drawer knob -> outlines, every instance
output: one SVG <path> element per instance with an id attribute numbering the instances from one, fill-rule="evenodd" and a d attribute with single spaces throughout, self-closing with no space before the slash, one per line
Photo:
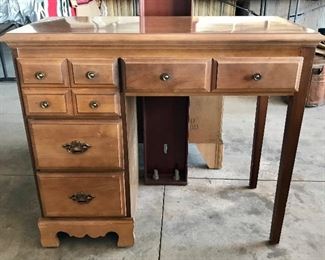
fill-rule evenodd
<path id="1" fill-rule="evenodd" d="M 171 79 L 171 76 L 167 73 L 162 73 L 160 76 L 160 80 L 165 81 L 167 81 Z"/>
<path id="2" fill-rule="evenodd" d="M 90 101 L 89 106 L 91 109 L 96 109 L 100 106 L 99 102 L 95 101 Z"/>
<path id="3" fill-rule="evenodd" d="M 44 72 L 38 71 L 40 72 L 36 72 L 34 75 L 37 80 L 43 80 L 45 78 L 46 74 Z"/>
<path id="4" fill-rule="evenodd" d="M 40 107 L 43 109 L 47 109 L 50 105 L 48 101 L 41 101 L 40 103 Z"/>
<path id="5" fill-rule="evenodd" d="M 75 140 L 70 143 L 64 144 L 62 147 L 66 149 L 69 153 L 76 154 L 78 154 L 86 152 L 91 146 L 89 144 L 80 142 L 80 141 Z"/>
<path id="6" fill-rule="evenodd" d="M 89 71 L 86 73 L 86 77 L 91 80 L 92 78 L 93 80 L 96 76 L 95 72 L 91 71 Z"/>
<path id="7" fill-rule="evenodd" d="M 81 204 L 85 204 L 88 203 L 94 199 L 95 197 L 90 194 L 87 194 L 82 192 L 78 192 L 74 194 L 69 197 L 71 199 L 74 201 L 75 201 Z"/>
<path id="8" fill-rule="evenodd" d="M 262 79 L 262 75 L 259 73 L 254 73 L 256 74 L 253 74 L 252 78 L 254 79 L 252 80 L 259 81 Z"/>

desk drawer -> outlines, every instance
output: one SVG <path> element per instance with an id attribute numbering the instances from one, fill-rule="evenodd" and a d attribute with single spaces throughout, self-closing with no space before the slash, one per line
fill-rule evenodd
<path id="1" fill-rule="evenodd" d="M 100 173 L 39 173 L 37 175 L 43 211 L 45 217 L 115 217 L 126 216 L 125 196 L 124 173 L 118 173 L 110 174 Z"/>
<path id="2" fill-rule="evenodd" d="M 54 121 L 48 120 L 30 120 L 29 123 L 30 130 L 36 165 L 37 169 L 50 169 L 91 168 L 119 169 L 123 168 L 122 128 L 122 124 L 120 120 L 103 121 L 99 120 L 58 120 Z"/>
<path id="3" fill-rule="evenodd" d="M 179 92 L 209 92 L 211 83 L 211 61 L 206 59 L 160 59 L 130 59 L 124 59 L 125 65 L 126 87 L 126 92 L 154 92 L 158 93 Z"/>
<path id="4" fill-rule="evenodd" d="M 298 90 L 303 59 L 302 57 L 274 57 L 270 58 L 258 57 L 253 58 L 245 57 L 236 57 L 232 58 L 220 58 L 216 59 L 217 67 L 217 78 L 214 90 L 221 90 L 255 92 L 262 91 L 263 93 L 268 92 L 270 93 L 275 92 L 293 92 Z"/>
<path id="5" fill-rule="evenodd" d="M 107 85 L 114 85 L 114 75 L 116 74 L 115 69 L 115 64 L 114 60 L 108 59 L 101 60 L 85 59 L 77 59 L 75 60 L 70 60 L 72 70 L 73 78 L 73 85 L 85 85 L 89 86 L 96 85 L 100 85 L 97 87 L 107 87 Z"/>
<path id="6" fill-rule="evenodd" d="M 59 89 L 49 88 L 51 89 L 43 88 L 33 88 L 35 89 L 23 88 L 23 94 L 25 109 L 27 115 L 72 115 L 72 108 L 70 95 L 68 89 Z"/>
<path id="7" fill-rule="evenodd" d="M 65 59 L 28 59 L 22 58 L 24 59 L 17 59 L 19 68 L 21 73 L 21 80 L 23 84 L 31 84 L 36 85 L 47 84 L 47 86 L 51 86 L 52 84 L 59 85 L 63 85 L 67 86 L 68 82 L 67 63 Z"/>
<path id="8" fill-rule="evenodd" d="M 91 115 L 89 114 L 98 115 L 105 115 L 120 116 L 121 112 L 120 111 L 120 104 L 119 93 L 109 90 L 99 89 L 100 90 L 92 89 L 75 89 L 72 91 L 74 100 L 75 110 L 76 114 L 81 115 Z"/>

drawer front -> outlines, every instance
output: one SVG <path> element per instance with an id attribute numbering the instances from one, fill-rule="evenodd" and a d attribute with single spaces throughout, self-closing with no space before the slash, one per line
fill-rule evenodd
<path id="1" fill-rule="evenodd" d="M 264 58 L 260 57 L 252 58 L 241 58 L 237 57 L 235 58 L 221 58 L 216 60 L 217 66 L 217 77 L 215 90 L 223 90 L 236 91 L 236 90 L 252 92 L 264 91 L 275 92 L 293 92 L 298 90 L 303 59 L 302 57 L 280 57 Z"/>
<path id="2" fill-rule="evenodd" d="M 83 60 L 83 59 L 77 60 L 70 60 L 72 70 L 73 78 L 73 85 L 85 85 L 89 86 L 94 85 L 113 85 L 115 81 L 114 80 L 114 75 L 118 72 L 115 72 L 115 64 L 114 60 L 97 60 L 87 59 Z"/>
<path id="3" fill-rule="evenodd" d="M 21 82 L 24 84 L 31 84 L 38 85 L 43 84 L 68 85 L 67 63 L 65 59 L 18 59 L 18 65 L 20 70 L 21 78 Z"/>
<path id="4" fill-rule="evenodd" d="M 48 89 L 44 88 L 40 89 L 30 89 L 24 88 L 23 93 L 24 103 L 27 116 L 28 115 L 72 115 L 72 104 L 69 92 L 67 89 Z"/>
<path id="5" fill-rule="evenodd" d="M 126 92 L 159 92 L 163 93 L 174 92 L 209 92 L 211 83 L 211 61 L 204 59 L 184 59 L 180 60 L 168 59 L 125 59 L 125 66 L 126 88 Z"/>
<path id="6" fill-rule="evenodd" d="M 74 89 L 73 92 L 74 105 L 76 114 L 81 115 L 88 115 L 90 114 L 119 116 L 121 114 L 120 109 L 120 104 L 119 93 L 113 92 L 108 90 L 82 89 Z"/>
<path id="7" fill-rule="evenodd" d="M 120 120 L 103 121 L 97 120 L 89 120 L 85 121 L 79 120 L 58 120 L 54 121 L 48 120 L 30 120 L 29 124 L 36 166 L 39 169 L 67 169 L 72 168 L 77 169 L 81 168 L 92 169 L 96 168 L 115 169 L 119 169 L 123 168 L 122 124 Z"/>
<path id="8" fill-rule="evenodd" d="M 44 217 L 115 217 L 126 216 L 124 177 L 123 173 L 110 174 L 96 173 L 65 173 L 39 173 L 37 176 Z"/>

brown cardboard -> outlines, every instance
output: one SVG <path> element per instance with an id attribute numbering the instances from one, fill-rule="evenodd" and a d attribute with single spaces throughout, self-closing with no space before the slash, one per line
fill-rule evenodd
<path id="1" fill-rule="evenodd" d="M 189 136 L 189 143 L 212 143 L 219 142 L 222 138 L 222 124 L 223 102 L 223 97 L 215 96 L 202 96 L 198 97 L 190 97 L 190 103 Z"/>
<path id="2" fill-rule="evenodd" d="M 79 16 L 100 16 L 101 14 L 100 10 L 98 6 L 97 1 L 94 0 L 86 4 L 78 5 L 76 8 L 76 15 Z"/>
<path id="3" fill-rule="evenodd" d="M 218 169 L 222 167 L 223 155 L 222 127 L 223 109 L 223 96 L 199 96 L 197 97 L 190 97 L 189 126 L 189 143 L 195 143 L 203 158 L 206 162 L 209 168 L 214 168 Z"/>

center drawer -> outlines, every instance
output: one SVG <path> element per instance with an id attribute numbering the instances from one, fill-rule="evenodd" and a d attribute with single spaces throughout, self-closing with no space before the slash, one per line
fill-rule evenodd
<path id="1" fill-rule="evenodd" d="M 30 120 L 29 125 L 35 160 L 37 169 L 55 169 L 84 168 L 89 169 L 97 168 L 114 169 L 122 169 L 123 165 L 122 124 L 120 120 L 86 120 L 58 120 L 54 121 L 50 120 Z"/>
<path id="2" fill-rule="evenodd" d="M 45 217 L 111 217 L 126 216 L 125 196 L 124 173 L 118 173 L 110 174 L 106 173 L 38 173 L 37 177 L 42 205 L 43 213 Z"/>
<path id="3" fill-rule="evenodd" d="M 133 92 L 140 93 L 149 92 L 157 93 L 180 92 L 209 92 L 211 85 L 211 60 L 207 59 L 173 59 L 161 58 L 153 59 L 148 58 L 144 59 L 133 58 L 124 59 L 125 66 L 126 92 Z"/>

